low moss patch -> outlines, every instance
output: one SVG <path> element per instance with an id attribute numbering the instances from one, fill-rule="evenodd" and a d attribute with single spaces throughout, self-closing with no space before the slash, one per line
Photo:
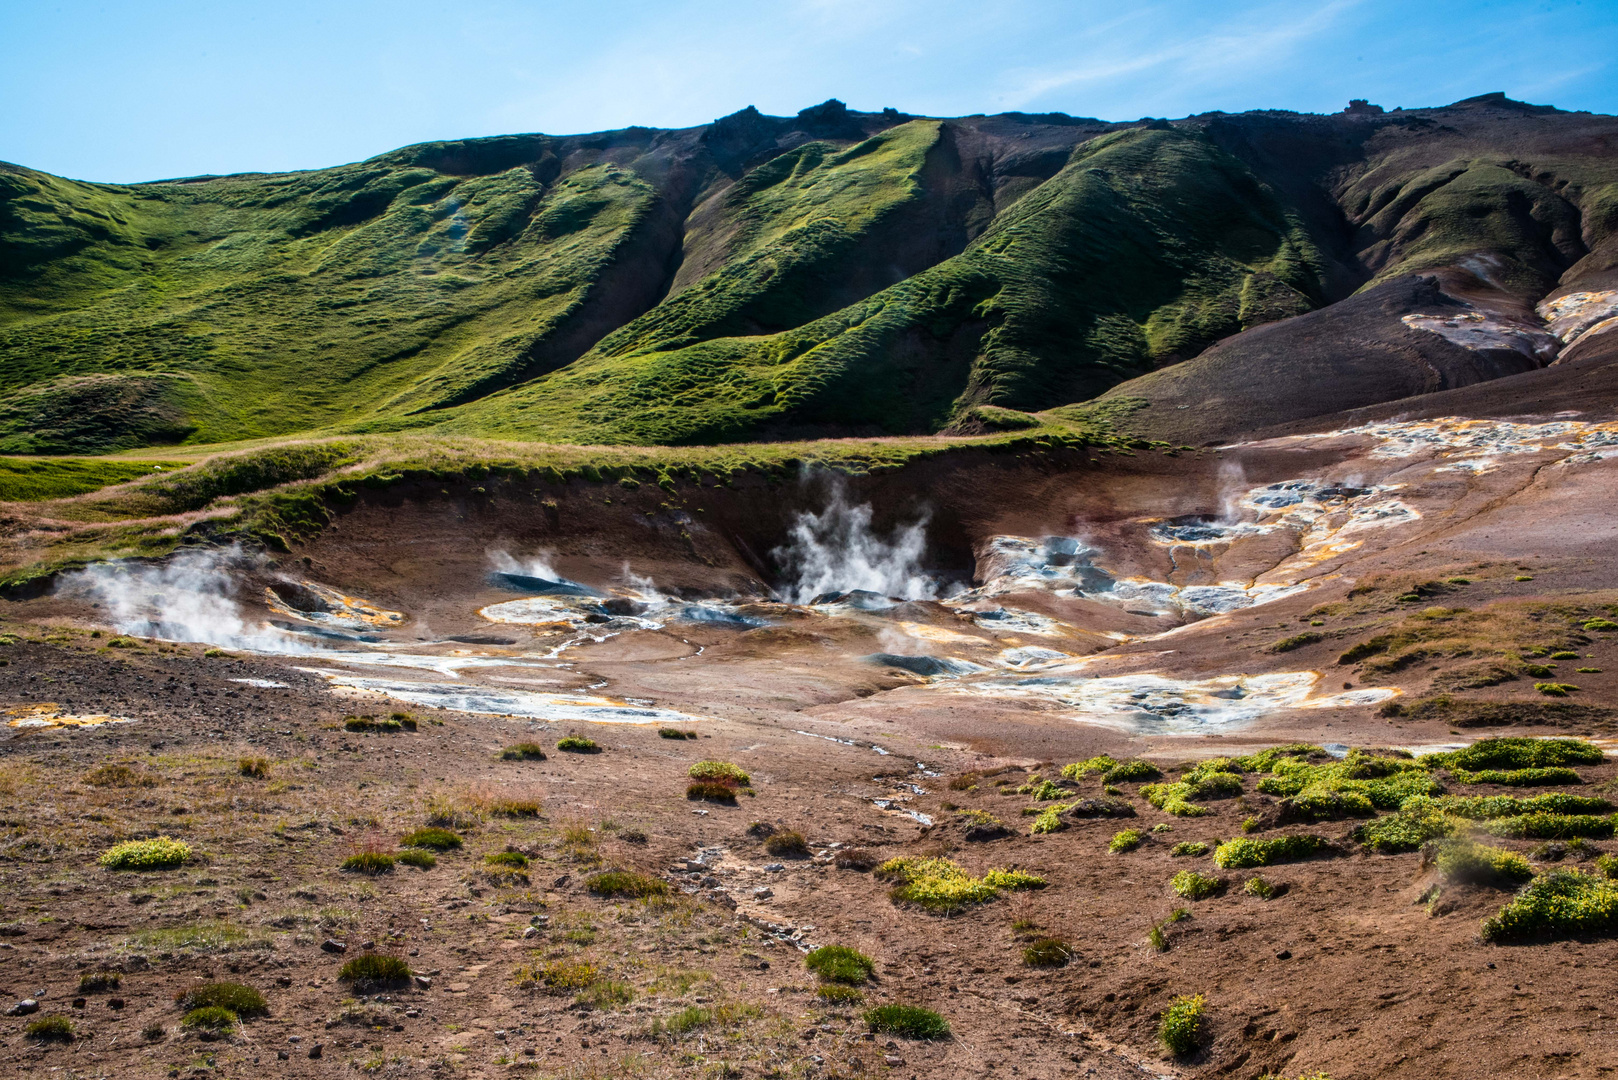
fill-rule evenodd
<path id="1" fill-rule="evenodd" d="M 1618 885 L 1608 879 L 1569 869 L 1558 869 L 1533 880 L 1497 914 L 1482 923 L 1482 939 L 1491 942 L 1506 942 L 1589 934 L 1610 935 L 1618 930 Z"/>
<path id="2" fill-rule="evenodd" d="M 950 1027 L 946 1019 L 936 1012 L 922 1007 L 897 1004 L 888 1004 L 868 1010 L 863 1014 L 863 1020 L 872 1031 L 916 1040 L 941 1040 L 950 1037 Z"/>
<path id="3" fill-rule="evenodd" d="M 1206 999 L 1204 995 L 1175 997 L 1161 1016 L 1157 1034 L 1160 1042 L 1168 1052 L 1176 1056 L 1186 1055 L 1194 1051 L 1202 1040 L 1205 1022 Z"/>
<path id="4" fill-rule="evenodd" d="M 557 750 L 572 753 L 593 754 L 601 752 L 602 748 L 594 740 L 580 736 L 567 736 L 557 741 Z"/>
<path id="5" fill-rule="evenodd" d="M 501 760 L 518 760 L 541 761 L 548 759 L 539 743 L 523 742 L 503 748 L 500 755 Z"/>
<path id="6" fill-rule="evenodd" d="M 110 764 L 101 766 L 85 774 L 83 778 L 84 782 L 92 786 L 120 788 L 148 787 L 155 786 L 158 782 L 157 778 L 122 764 Z"/>
<path id="7" fill-rule="evenodd" d="M 396 719 L 392 717 L 380 718 L 368 715 L 346 717 L 344 721 L 344 730 L 355 733 L 372 733 L 391 734 L 407 730 L 412 731 L 417 730 L 417 721 L 407 716 L 403 719 Z"/>
<path id="8" fill-rule="evenodd" d="M 437 861 L 436 856 L 430 851 L 415 849 L 410 849 L 402 852 L 395 857 L 398 863 L 422 870 L 429 870 L 435 868 Z"/>
<path id="9" fill-rule="evenodd" d="M 746 771 L 731 763 L 718 761 L 699 761 L 688 768 L 688 776 L 694 780 L 729 784 L 738 787 L 750 786 L 750 776 Z"/>
<path id="10" fill-rule="evenodd" d="M 1223 879 L 1214 876 L 1201 874 L 1194 871 L 1186 870 L 1175 874 L 1170 883 L 1172 888 L 1176 894 L 1188 900 L 1197 901 L 1209 898 L 1216 895 L 1223 890 L 1225 883 Z"/>
<path id="11" fill-rule="evenodd" d="M 697 781 L 689 784 L 686 790 L 686 797 L 691 800 L 707 801 L 734 805 L 737 800 L 737 792 L 735 788 L 725 783 L 710 781 Z"/>
<path id="12" fill-rule="evenodd" d="M 104 868 L 116 871 L 151 871 L 176 869 L 184 864 L 192 855 L 189 844 L 164 836 L 158 838 L 120 843 L 109 849 L 99 857 L 98 862 Z"/>
<path id="13" fill-rule="evenodd" d="M 530 861 L 527 855 L 516 851 L 502 851 L 485 855 L 484 862 L 491 866 L 524 869 L 529 866 Z"/>
<path id="14" fill-rule="evenodd" d="M 629 871 L 606 871 L 590 876 L 585 883 L 592 894 L 607 898 L 628 898 L 639 899 L 657 896 L 666 896 L 669 892 L 669 885 L 660 879 Z"/>
<path id="15" fill-rule="evenodd" d="M 181 1027 L 194 1030 L 215 1031 L 228 1030 L 235 1027 L 238 1021 L 237 1014 L 226 1008 L 215 1006 L 205 1006 L 189 1010 L 181 1020 Z"/>
<path id="16" fill-rule="evenodd" d="M 1507 770 L 1601 764 L 1605 760 L 1601 747 L 1585 740 L 1568 738 L 1540 739 L 1521 737 L 1501 737 L 1481 740 L 1460 750 L 1430 754 L 1420 760 L 1425 767 L 1474 770 L 1503 769 Z"/>
<path id="17" fill-rule="evenodd" d="M 699 738 L 699 734 L 694 731 L 689 731 L 665 727 L 658 729 L 658 734 L 660 738 L 674 740 L 694 739 Z"/>
<path id="18" fill-rule="evenodd" d="M 805 956 L 806 967 L 823 982 L 844 984 L 854 986 L 864 984 L 874 973 L 874 960 L 852 948 L 838 945 L 829 945 L 815 949 Z"/>
<path id="19" fill-rule="evenodd" d="M 1175 844 L 1169 853 L 1174 857 L 1199 857 L 1207 854 L 1209 848 L 1208 844 L 1201 842 L 1184 841 Z"/>
<path id="20" fill-rule="evenodd" d="M 81 975 L 79 983 L 79 992 L 84 993 L 98 993 L 118 989 L 121 984 L 122 977 L 120 972 L 107 970 L 99 970 L 85 973 Z"/>
<path id="21" fill-rule="evenodd" d="M 1208 813 L 1207 809 L 1194 804 L 1204 801 L 1241 795 L 1244 781 L 1238 771 L 1232 771 L 1233 762 L 1225 759 L 1217 759 L 1201 764 L 1183 774 L 1180 780 L 1172 783 L 1154 783 L 1143 785 L 1138 793 L 1157 809 L 1178 816 L 1200 816 Z"/>
<path id="22" fill-rule="evenodd" d="M 1330 845 L 1323 837 L 1312 835 L 1290 835 L 1266 839 L 1260 839 L 1248 836 L 1238 837 L 1220 844 L 1214 853 L 1213 859 L 1216 866 L 1226 869 L 1252 868 L 1305 859 L 1329 849 Z"/>

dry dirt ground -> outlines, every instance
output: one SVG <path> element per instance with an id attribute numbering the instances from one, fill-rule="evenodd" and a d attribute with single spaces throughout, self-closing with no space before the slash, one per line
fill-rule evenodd
<path id="1" fill-rule="evenodd" d="M 1271 803 L 1253 784 L 1195 818 L 1171 817 L 1119 784 L 1133 814 L 1032 836 L 1021 784 L 1098 753 L 1151 759 L 1171 775 L 1200 759 L 1293 742 L 1424 749 L 1499 734 L 1612 735 L 1618 634 L 1581 628 L 1618 603 L 1605 431 L 1538 416 L 1515 426 L 1307 436 L 1176 458 L 1150 455 L 1052 474 L 982 464 L 946 485 L 929 479 L 935 533 L 965 552 L 978 599 L 809 607 L 750 600 L 723 610 L 749 623 L 668 618 L 592 640 L 588 624 L 494 620 L 478 611 L 524 594 L 489 583 L 490 549 L 547 554 L 559 576 L 625 591 L 624 566 L 691 600 L 743 590 L 764 574 L 741 523 L 763 493 L 639 494 L 576 485 L 539 512 L 529 492 L 358 503 L 322 539 L 278 562 L 231 563 L 245 624 L 290 620 L 297 648 L 252 650 L 226 634 L 193 645 L 128 634 L 107 594 L 69 587 L 0 611 L 0 706 L 22 724 L 0 728 L 0 1005 L 34 998 L 38 1013 L 0 1019 L 0 1067 L 23 1075 L 858 1076 L 1073 1076 L 1588 1077 L 1618 1069 L 1611 995 L 1618 949 L 1611 939 L 1485 945 L 1478 927 L 1510 894 L 1484 887 L 1450 888 L 1432 905 L 1420 854 L 1372 855 L 1348 836 L 1353 821 L 1272 830 L 1326 835 L 1331 853 L 1264 872 L 1285 894 L 1261 901 L 1230 871 L 1220 896 L 1186 902 L 1168 884 L 1179 869 L 1216 872 L 1207 856 L 1172 856 L 1176 842 L 1229 840 Z M 1073 579 L 1008 570 L 995 537 L 1079 536 L 1113 577 L 1184 589 L 1274 587 L 1277 599 L 1209 615 L 1143 587 L 1138 600 L 1073 596 Z M 1047 883 L 940 916 L 890 899 L 890 883 L 836 860 L 854 848 L 891 857 L 947 854 L 974 875 L 1002 867 L 1040 874 Z M 316 639 L 311 605 L 275 616 L 261 589 L 301 581 L 332 587 L 405 618 L 345 642 Z M 177 993 L 219 979 L 262 989 L 270 1012 L 212 1041 L 181 1027 Z M 434 865 L 368 876 L 338 869 L 352 853 L 389 850 L 436 814 L 466 839 Z M 877 962 L 858 1003 L 823 999 L 803 951 L 826 943 L 855 947 Z M 193 855 L 180 869 L 115 873 L 96 858 L 117 841 L 163 835 L 186 841 Z M 1174 1059 L 1155 1042 L 1159 1013 L 1181 994 L 1206 995 L 1208 1024 L 1197 1052 Z M 930 1007 L 949 1021 L 951 1038 L 926 1042 L 870 1032 L 863 1010 L 890 1002 Z M 700 759 L 733 762 L 752 776 L 735 806 L 687 799 L 688 768 Z M 368 995 L 338 979 L 345 961 L 370 951 L 403 957 L 420 979 Z M 1305 521 L 1242 504 L 1254 491 L 1304 477 L 1326 492 Z M 666 897 L 609 900 L 590 891 L 592 874 L 627 869 L 668 883 Z M 600 701 L 644 723 L 549 718 L 545 701 Z M 1029 967 L 1021 950 L 1041 935 L 1065 939 L 1074 955 L 1063 967 Z M 1579 689 L 1546 698 L 1522 664 L 1566 650 L 1553 675 Z M 808 852 L 784 858 L 765 851 L 756 822 L 806 835 Z M 399 713 L 417 727 L 388 734 L 345 731 L 345 716 Z M 1540 867 L 1618 849 L 1610 839 L 1571 854 L 1507 839 Z M 73 1019 L 71 1042 L 28 1039 L 24 1023 L 51 1014 Z M 968 840 L 963 810 L 998 816 L 1010 835 Z M 1583 794 L 1611 794 L 1612 761 L 1579 769 Z M 1110 853 L 1112 834 L 1133 826 L 1146 835 L 1135 851 Z M 129 722 L 57 727 L 40 717 L 102 715 Z M 537 741 L 546 760 L 502 760 L 503 747 Z M 598 754 L 558 750 L 568 733 L 596 739 Z M 82 976 L 116 971 L 117 987 L 81 992 Z M 879 478 L 851 497 L 899 503 Z M 1342 653 L 1380 635 L 1389 643 L 1345 664 Z M 526 869 L 490 865 L 489 854 L 524 853 Z M 1211 540 L 1161 527 L 1223 527 Z M 1541 791 L 1446 784 L 1467 794 Z M 265 776 L 243 775 L 242 759 L 265 759 Z M 970 665 L 941 673 L 916 658 Z"/>

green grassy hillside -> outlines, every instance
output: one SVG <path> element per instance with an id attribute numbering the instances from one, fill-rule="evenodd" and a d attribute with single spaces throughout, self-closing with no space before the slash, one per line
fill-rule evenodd
<path id="1" fill-rule="evenodd" d="M 565 370 L 470 405 L 444 424 L 445 430 L 551 440 L 617 443 L 706 442 L 753 437 L 787 425 L 894 432 L 939 430 L 974 403 L 1032 410 L 1086 399 L 1135 374 L 1249 326 L 1309 310 L 1319 299 L 1320 254 L 1300 227 L 1241 163 L 1198 136 L 1165 129 L 1124 131 L 1082 144 L 1062 171 L 1003 212 L 968 250 L 858 303 L 792 330 L 767 335 L 725 336 L 728 313 L 767 301 L 742 259 L 632 323 Z M 810 192 L 818 175 L 898 142 L 878 138 L 807 170 Z M 794 239 L 791 230 L 763 250 L 772 255 Z"/>
<path id="2" fill-rule="evenodd" d="M 1310 311 L 1417 270 L 1507 293 L 1523 312 L 1550 290 L 1618 283 L 1617 121 L 1487 96 L 1440 109 L 1318 117 L 1266 112 L 1120 125 L 1051 115 L 933 119 L 851 112 L 835 101 L 781 119 L 746 110 L 701 128 L 559 137 L 527 135 L 426 144 L 327 170 L 118 185 L 83 183 L 0 163 L 0 454 L 79 454 L 299 436 L 410 432 L 561 442 L 678 443 L 980 430 L 1027 412 L 1088 400 L 1128 380 L 1189 358 L 1243 330 Z"/>

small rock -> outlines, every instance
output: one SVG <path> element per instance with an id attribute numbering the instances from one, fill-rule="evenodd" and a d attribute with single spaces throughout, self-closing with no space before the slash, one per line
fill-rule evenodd
<path id="1" fill-rule="evenodd" d="M 328 938 L 321 943 L 321 949 L 326 952 L 331 953 L 345 953 L 347 948 L 347 943 Z"/>
<path id="2" fill-rule="evenodd" d="M 109 999 L 107 1003 L 109 1007 L 114 1010 L 120 1010 L 124 1008 L 126 1003 L 124 999 L 115 997 Z"/>
<path id="3" fill-rule="evenodd" d="M 373 940 L 368 940 L 361 943 L 361 948 L 368 951 L 375 949 L 377 943 Z"/>
<path id="4" fill-rule="evenodd" d="M 538 935 L 540 932 L 538 928 L 534 926 L 529 926 L 524 928 L 521 935 L 524 940 Z"/>
<path id="5" fill-rule="evenodd" d="M 778 863 L 772 863 L 764 865 L 763 870 L 767 872 L 778 872 L 784 870 L 784 864 Z"/>
<path id="6" fill-rule="evenodd" d="M 417 975 L 414 978 L 414 982 L 417 987 L 424 990 L 432 988 L 432 980 L 429 976 Z"/>
<path id="7" fill-rule="evenodd" d="M 317 1043 L 312 1046 L 308 1052 L 309 1059 L 319 1059 L 323 1057 L 323 1044 Z"/>
<path id="8" fill-rule="evenodd" d="M 884 1056 L 884 1063 L 891 1067 L 901 1066 L 905 1064 L 904 1058 L 890 1054 Z"/>
<path id="9" fill-rule="evenodd" d="M 289 1043 L 296 1044 L 301 1043 L 303 1038 L 301 1035 L 291 1035 L 288 1039 Z"/>
<path id="10" fill-rule="evenodd" d="M 277 1051 L 277 1058 L 282 1061 L 289 1060 L 290 1055 L 286 1050 Z"/>
<path id="11" fill-rule="evenodd" d="M 755 899 L 760 900 L 769 899 L 774 895 L 773 890 L 768 887 L 758 887 L 753 890 L 752 894 Z"/>
<path id="12" fill-rule="evenodd" d="M 29 1015 L 39 1010 L 39 1004 L 36 999 L 28 998 L 19 1001 L 6 1011 L 8 1016 L 16 1016 Z"/>
<path id="13" fill-rule="evenodd" d="M 561 888 L 567 885 L 570 880 L 570 874 L 564 874 L 553 881 L 553 888 Z"/>
<path id="14" fill-rule="evenodd" d="M 1279 960 L 1289 960 L 1292 956 L 1291 951 L 1284 949 L 1276 953 L 1276 958 Z"/>

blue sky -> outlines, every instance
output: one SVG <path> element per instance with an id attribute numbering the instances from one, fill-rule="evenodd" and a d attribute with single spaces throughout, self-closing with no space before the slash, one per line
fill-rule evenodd
<path id="1" fill-rule="evenodd" d="M 570 133 L 626 126 L 692 126 L 749 105 L 781 115 L 835 96 L 860 109 L 951 115 L 1009 110 L 1054 111 L 1119 120 L 1254 108 L 1336 111 L 1355 96 L 1392 108 L 1439 104 L 1490 91 L 1569 109 L 1618 112 L 1618 0 L 1221 2 L 1217 0 L 748 0 L 593 0 L 586 2 L 342 0 L 236 3 L 231 0 L 0 0 L 0 158 L 80 179 L 130 181 L 215 172 L 309 168 L 356 160 L 416 141 L 528 131 Z"/>

